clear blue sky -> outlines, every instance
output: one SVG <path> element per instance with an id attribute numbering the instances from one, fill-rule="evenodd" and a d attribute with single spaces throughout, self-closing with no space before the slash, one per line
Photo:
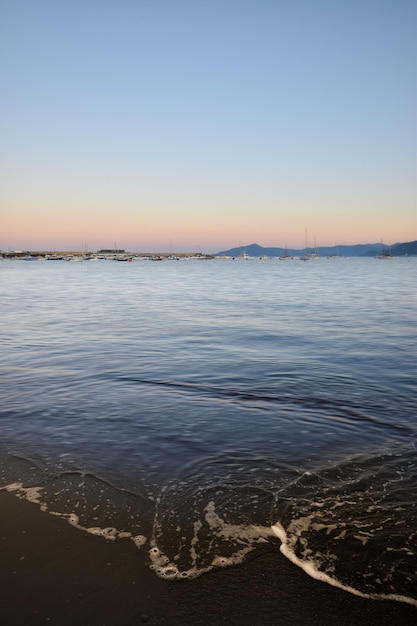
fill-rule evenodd
<path id="1" fill-rule="evenodd" d="M 304 228 L 323 245 L 384 240 L 391 242 L 416 240 L 416 3 L 411 0 L 147 0 L 0 0 L 2 100 L 0 159 L 2 169 L 0 249 L 78 248 L 86 242 L 90 248 L 118 245 L 130 249 L 200 249 L 211 251 L 247 244 L 304 246 Z"/>

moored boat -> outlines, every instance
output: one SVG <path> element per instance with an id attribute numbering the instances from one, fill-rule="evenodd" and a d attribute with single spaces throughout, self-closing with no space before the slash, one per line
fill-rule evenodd
<path id="1" fill-rule="evenodd" d="M 381 241 L 381 250 L 376 256 L 376 258 L 381 259 L 391 259 L 394 257 L 391 253 L 390 246 L 388 245 L 384 245 Z"/>
<path id="2" fill-rule="evenodd" d="M 293 259 L 293 257 L 287 253 L 287 247 L 285 247 L 285 253 L 279 256 L 279 260 L 289 260 Z"/>

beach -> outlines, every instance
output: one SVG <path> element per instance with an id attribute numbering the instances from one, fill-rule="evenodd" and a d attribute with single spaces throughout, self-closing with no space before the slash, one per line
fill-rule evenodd
<path id="1" fill-rule="evenodd" d="M 276 552 L 268 551 L 243 565 L 213 572 L 191 581 L 175 582 L 161 580 L 149 569 L 146 546 L 139 550 L 128 539 L 114 543 L 72 527 L 65 520 L 41 511 L 38 506 L 3 490 L 0 494 L 0 529 L 1 555 L 0 574 L 2 623 L 6 626 L 49 624 L 95 626 L 131 626 L 143 623 L 159 625 L 188 625 L 231 624 L 268 626 L 278 624 L 329 626 L 335 624 L 350 626 L 364 623 L 376 626 L 414 624 L 417 614 L 415 607 L 398 602 L 362 599 L 311 578 L 284 558 L 277 548 Z"/>

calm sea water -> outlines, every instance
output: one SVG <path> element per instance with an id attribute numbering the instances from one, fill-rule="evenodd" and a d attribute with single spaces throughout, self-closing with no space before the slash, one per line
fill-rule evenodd
<path id="1" fill-rule="evenodd" d="M 392 260 L 344 259 L 309 261 L 178 261 L 121 263 L 106 261 L 81 263 L 1 261 L 1 354 L 0 459 L 2 486 L 38 502 L 45 510 L 61 514 L 74 524 L 111 539 L 132 538 L 140 549 L 149 551 L 149 563 L 158 575 L 169 579 L 194 577 L 212 569 L 241 562 L 259 550 L 278 550 L 311 575 L 369 597 L 389 596 L 417 604 L 417 525 L 416 306 L 417 259 L 397 258 Z"/>

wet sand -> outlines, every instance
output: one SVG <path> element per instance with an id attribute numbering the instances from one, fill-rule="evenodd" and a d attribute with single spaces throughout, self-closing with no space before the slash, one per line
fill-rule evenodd
<path id="1" fill-rule="evenodd" d="M 267 552 L 239 567 L 217 571 L 192 581 L 169 582 L 158 579 L 148 568 L 146 547 L 139 551 L 129 539 L 113 543 L 71 527 L 65 520 L 42 512 L 37 505 L 20 499 L 7 492 L 0 492 L 0 615 L 3 626 L 36 626 L 42 624 L 89 626 L 137 626 L 144 624 L 167 626 L 183 625 L 296 626 L 356 626 L 361 623 L 370 626 L 403 626 L 417 622 L 417 611 L 414 607 L 393 601 L 372 601 L 356 597 L 312 579 L 285 559 L 279 552 Z"/>

